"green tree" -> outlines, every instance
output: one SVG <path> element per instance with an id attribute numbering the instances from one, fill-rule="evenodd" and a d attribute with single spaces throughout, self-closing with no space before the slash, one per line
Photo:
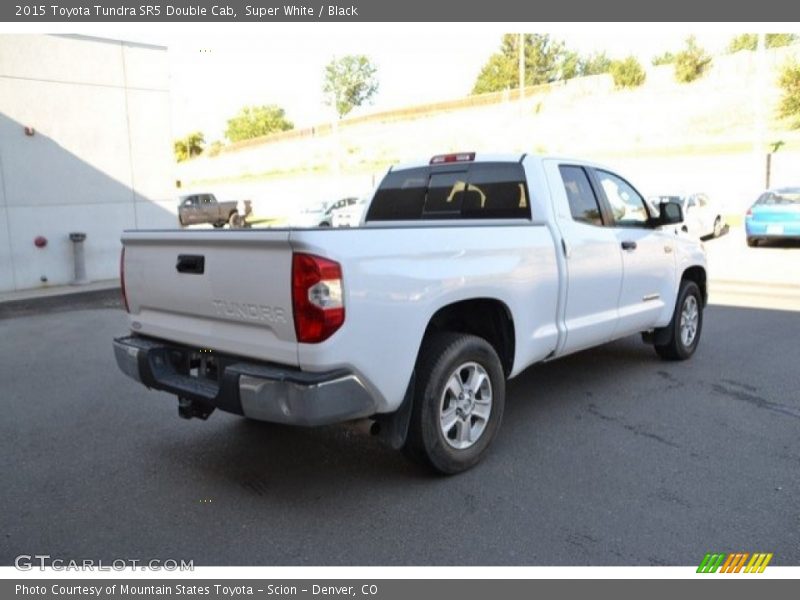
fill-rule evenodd
<path id="1" fill-rule="evenodd" d="M 294 127 L 292 122 L 286 119 L 284 109 L 274 105 L 265 105 L 244 107 L 233 117 L 228 120 L 225 136 L 231 143 L 267 135 L 274 132 L 290 130 Z"/>
<path id="2" fill-rule="evenodd" d="M 563 43 L 552 39 L 546 34 L 524 34 L 525 82 L 526 86 L 551 82 L 563 77 L 564 66 L 571 73 L 577 73 L 577 64 L 573 67 L 564 63 L 565 51 Z M 519 87 L 519 35 L 510 33 L 503 36 L 500 50 L 490 56 L 477 77 L 472 93 L 476 94 L 501 91 L 510 88 Z M 578 58 L 567 55 L 567 58 L 576 62 Z"/>
<path id="3" fill-rule="evenodd" d="M 562 56 L 559 79 L 566 80 L 581 76 L 583 74 L 584 62 L 581 56 L 577 52 L 571 51 L 565 51 Z"/>
<path id="4" fill-rule="evenodd" d="M 604 52 L 598 52 L 582 58 L 581 72 L 579 73 L 583 76 L 595 75 L 609 72 L 611 67 L 612 62 Z"/>
<path id="5" fill-rule="evenodd" d="M 562 55 L 561 62 L 561 66 L 559 79 L 564 80 L 580 77 L 600 74 L 609 72 L 611 61 L 603 52 L 582 56 L 573 51 L 565 50 Z"/>
<path id="6" fill-rule="evenodd" d="M 348 114 L 355 108 L 372 99 L 379 89 L 379 82 L 376 75 L 377 67 L 364 55 L 348 55 L 338 59 L 334 59 L 325 67 L 323 89 L 327 104 L 334 107 L 340 119 Z"/>
<path id="7" fill-rule="evenodd" d="M 654 56 L 651 61 L 652 65 L 655 66 L 663 65 L 667 64 L 671 64 L 675 62 L 675 56 L 672 52 L 666 51 L 663 54 Z"/>
<path id="8" fill-rule="evenodd" d="M 782 118 L 790 119 L 790 126 L 796 129 L 800 129 L 800 64 L 792 60 L 787 63 L 783 66 L 779 80 L 779 85 L 782 90 L 782 96 L 778 108 L 778 115 Z"/>
<path id="9" fill-rule="evenodd" d="M 629 56 L 625 59 L 612 61 L 610 65 L 610 73 L 612 76 L 616 87 L 623 88 L 637 87 L 643 84 L 646 78 L 646 74 L 643 68 L 637 59 L 633 56 Z"/>
<path id="10" fill-rule="evenodd" d="M 189 134 L 184 137 L 174 141 L 174 151 L 177 162 L 181 162 L 199 155 L 203 152 L 205 143 L 204 134 L 200 130 Z"/>
<path id="11" fill-rule="evenodd" d="M 743 33 L 731 39 L 728 48 L 728 53 L 734 53 L 743 50 L 748 50 L 753 51 L 757 49 L 758 35 L 754 33 Z M 772 48 L 790 45 L 798 41 L 798 35 L 789 33 L 767 33 L 765 36 L 765 44 L 767 48 Z"/>
<path id="12" fill-rule="evenodd" d="M 694 81 L 702 76 L 710 65 L 712 60 L 698 44 L 694 36 L 689 36 L 686 40 L 685 47 L 675 55 L 674 71 L 676 80 L 681 83 L 688 83 Z"/>

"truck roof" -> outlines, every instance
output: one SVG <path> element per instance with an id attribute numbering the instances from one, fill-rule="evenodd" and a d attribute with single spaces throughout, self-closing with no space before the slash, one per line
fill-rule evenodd
<path id="1" fill-rule="evenodd" d="M 608 168 L 603 165 L 595 163 L 591 161 L 574 157 L 555 155 L 547 155 L 532 153 L 505 153 L 460 152 L 456 153 L 449 153 L 438 155 L 434 155 L 428 158 L 404 162 L 390 167 L 389 171 L 393 171 L 431 166 L 431 162 L 434 156 L 443 156 L 459 154 L 464 155 L 470 154 L 474 156 L 472 159 L 463 161 L 468 163 L 489 162 L 507 162 L 511 163 L 520 162 L 524 160 L 535 160 L 539 161 L 549 159 L 602 168 Z M 441 164 L 454 164 L 450 162 Z"/>

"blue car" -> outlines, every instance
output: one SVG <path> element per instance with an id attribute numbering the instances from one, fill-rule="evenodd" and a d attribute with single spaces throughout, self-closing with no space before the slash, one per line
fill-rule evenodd
<path id="1" fill-rule="evenodd" d="M 753 247 L 762 241 L 794 239 L 800 241 L 800 187 L 794 187 L 769 190 L 763 193 L 749 210 L 746 215 L 745 224 L 747 245 Z"/>

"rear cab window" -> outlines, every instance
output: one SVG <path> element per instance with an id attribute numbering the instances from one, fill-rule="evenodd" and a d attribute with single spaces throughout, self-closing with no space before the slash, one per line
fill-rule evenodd
<path id="1" fill-rule="evenodd" d="M 466 164 L 437 165 L 392 171 L 388 173 L 376 191 L 367 214 L 366 221 L 487 219 L 531 219 L 530 199 L 524 169 L 521 164 L 508 162 L 478 162 Z"/>

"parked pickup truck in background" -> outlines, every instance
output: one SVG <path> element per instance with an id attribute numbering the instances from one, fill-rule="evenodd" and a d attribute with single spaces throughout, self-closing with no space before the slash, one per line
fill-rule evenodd
<path id="1" fill-rule="evenodd" d="M 235 201 L 219 202 L 213 194 L 207 193 L 201 193 L 181 196 L 178 209 L 179 222 L 183 226 L 197 224 L 210 223 L 216 228 L 221 228 L 227 223 L 233 226 L 240 226 L 240 219 L 239 202 Z"/>
<path id="2" fill-rule="evenodd" d="M 115 356 L 121 370 L 147 387 L 177 395 L 180 416 L 206 418 L 216 408 L 263 421 L 310 426 L 363 418 L 375 419 L 374 430 L 388 443 L 446 474 L 470 468 L 482 457 L 499 429 L 504 409 L 506 381 L 532 365 L 639 332 L 664 359 L 688 359 L 698 348 L 707 294 L 705 256 L 700 242 L 677 232 L 683 215 L 679 204 L 662 203 L 656 215 L 632 185 L 612 170 L 584 161 L 523 155 L 482 155 L 450 154 L 390 169 L 372 197 L 362 228 L 217 231 L 128 231 L 123 234 L 121 277 L 131 333 L 114 340 Z"/>

